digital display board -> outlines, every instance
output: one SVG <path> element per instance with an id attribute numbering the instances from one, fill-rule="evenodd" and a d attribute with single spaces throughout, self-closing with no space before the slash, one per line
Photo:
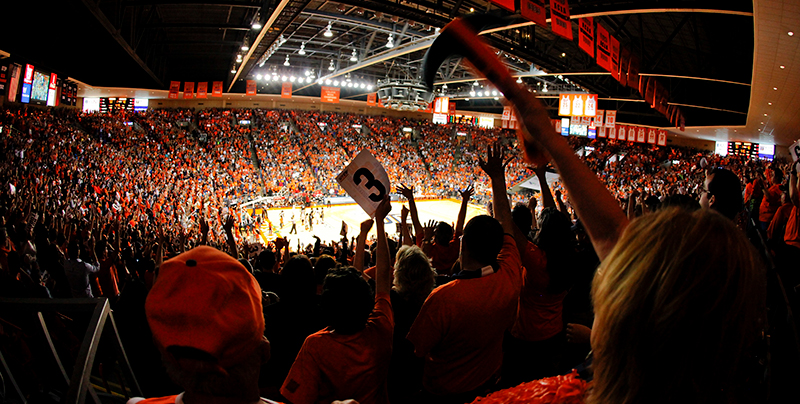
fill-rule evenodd
<path id="1" fill-rule="evenodd" d="M 94 112 L 98 112 L 100 109 L 100 98 L 84 98 L 83 101 L 83 106 L 82 111 L 85 112 L 89 113 Z"/>
<path id="2" fill-rule="evenodd" d="M 721 156 L 727 156 L 728 152 L 728 142 L 722 141 L 717 141 L 715 145 L 715 153 Z"/>
<path id="3" fill-rule="evenodd" d="M 754 158 L 758 156 L 759 143 L 739 142 L 728 142 L 728 155 L 742 156 Z"/>
<path id="4" fill-rule="evenodd" d="M 773 145 L 767 145 L 759 144 L 758 147 L 758 157 L 764 159 L 772 160 L 774 157 L 775 150 L 775 146 Z"/>
<path id="5" fill-rule="evenodd" d="M 32 86 L 31 95 L 31 102 L 36 104 L 45 105 L 47 100 L 50 78 L 49 74 L 45 74 L 35 70 Z"/>
<path id="6" fill-rule="evenodd" d="M 134 101 L 134 111 L 140 111 L 147 110 L 149 104 L 149 100 L 147 99 L 139 98 L 135 98 Z"/>
<path id="7" fill-rule="evenodd" d="M 56 94 L 58 86 L 58 79 L 56 73 L 51 73 L 48 88 L 47 105 L 54 107 L 58 105 L 58 98 Z"/>
<path id="8" fill-rule="evenodd" d="M 61 103 L 65 105 L 76 106 L 77 104 L 77 92 L 78 88 L 77 84 L 64 80 L 61 85 Z"/>
<path id="9" fill-rule="evenodd" d="M 134 98 L 127 98 L 121 97 L 119 98 L 100 98 L 99 111 L 103 113 L 125 111 L 134 111 Z"/>

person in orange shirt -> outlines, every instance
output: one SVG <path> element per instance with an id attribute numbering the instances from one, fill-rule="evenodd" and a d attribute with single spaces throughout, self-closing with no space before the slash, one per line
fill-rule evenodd
<path id="1" fill-rule="evenodd" d="M 384 227 L 384 219 L 391 210 L 388 194 L 377 209 L 375 218 L 378 238 L 374 302 L 369 284 L 356 269 L 349 268 L 331 271 L 324 281 L 322 298 L 324 307 L 328 312 L 329 327 L 307 337 L 281 389 L 281 394 L 294 404 L 309 404 L 351 398 L 363 403 L 388 403 L 387 378 L 392 349 L 392 339 L 394 321 L 390 298 L 392 280 L 389 250 Z"/>
<path id="2" fill-rule="evenodd" d="M 467 208 L 470 199 L 474 193 L 474 188 L 471 186 L 460 192 L 462 200 L 454 235 L 453 228 L 445 222 L 440 222 L 434 225 L 433 221 L 429 222 L 425 229 L 422 247 L 425 254 L 431 258 L 432 265 L 439 275 L 451 275 L 453 266 L 459 257 L 459 244 L 457 240 L 462 236 Z"/>
<path id="3" fill-rule="evenodd" d="M 783 172 L 779 169 L 773 169 L 770 178 L 770 184 L 768 188 L 765 185 L 764 196 L 760 205 L 759 212 L 759 218 L 760 226 L 763 231 L 766 231 L 773 217 L 781 204 L 781 196 L 782 192 L 779 187 L 783 179 Z"/>
<path id="4" fill-rule="evenodd" d="M 779 257 L 781 261 L 779 264 L 784 263 L 783 267 L 796 269 L 792 274 L 794 283 L 790 284 L 796 284 L 798 280 L 799 275 L 796 270 L 797 263 L 800 258 L 800 177 L 797 172 L 800 171 L 800 159 L 792 165 L 789 183 L 788 184 L 788 193 L 792 206 L 786 225 L 784 236 L 784 241 L 786 245 L 783 256 Z"/>
<path id="5" fill-rule="evenodd" d="M 498 380 L 503 358 L 502 347 L 504 333 L 514 322 L 521 285 L 521 265 L 519 253 L 513 237 L 513 224 L 505 184 L 502 148 L 498 144 L 489 147 L 487 160 L 478 162 L 491 179 L 495 219 L 485 215 L 475 216 L 465 225 L 460 248 L 460 272 L 454 276 L 455 280 L 436 288 L 425 301 L 406 338 L 414 345 L 416 355 L 424 358 L 423 389 L 419 402 L 454 403 L 465 403 L 494 388 Z"/>

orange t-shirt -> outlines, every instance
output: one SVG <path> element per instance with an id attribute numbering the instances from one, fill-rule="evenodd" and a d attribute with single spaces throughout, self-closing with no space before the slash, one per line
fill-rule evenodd
<path id="1" fill-rule="evenodd" d="M 782 192 L 779 187 L 779 184 L 775 184 L 767 189 L 767 191 L 764 195 L 759 210 L 759 221 L 764 222 L 770 222 L 781 204 L 781 196 Z"/>
<path id="2" fill-rule="evenodd" d="M 789 245 L 800 248 L 800 207 L 796 206 L 793 206 L 787 222 L 784 237 L 784 242 Z"/>
<path id="3" fill-rule="evenodd" d="M 528 341 L 541 341 L 557 335 L 563 328 L 562 314 L 563 308 L 563 300 L 566 295 L 567 291 L 557 294 L 546 293 L 550 280 L 547 270 L 547 261 L 545 253 L 532 243 L 528 241 L 522 260 L 523 265 L 522 288 L 520 294 L 516 320 L 511 330 L 514 337 Z"/>
<path id="4" fill-rule="evenodd" d="M 423 386 L 429 392 L 440 395 L 467 392 L 479 387 L 491 379 L 500 369 L 502 362 L 502 345 L 504 332 L 514 323 L 521 285 L 522 266 L 514 238 L 505 234 L 503 247 L 498 257 L 499 269 L 495 273 L 472 279 L 457 279 L 435 289 L 426 300 L 410 330 L 407 339 L 414 345 L 416 354 L 425 358 L 423 377 Z"/>
<path id="5" fill-rule="evenodd" d="M 389 294 L 380 294 L 376 295 L 375 306 L 365 328 L 356 334 L 346 335 L 336 333 L 326 328 L 307 337 L 281 389 L 281 394 L 294 404 L 317 403 L 329 403 L 335 400 L 354 399 L 361 403 L 389 403 L 386 385 L 392 349 L 392 339 L 394 324 L 393 314 Z"/>
<path id="6" fill-rule="evenodd" d="M 775 234 L 775 232 L 779 230 L 786 225 L 793 207 L 792 203 L 787 203 L 782 205 L 781 205 L 773 217 L 767 230 L 767 237 L 771 240 L 777 236 L 781 240 L 784 234 Z"/>
<path id="7" fill-rule="evenodd" d="M 460 244 L 455 238 L 446 246 L 436 243 L 431 246 L 430 255 L 432 265 L 439 275 L 449 275 L 453 266 L 459 257 Z"/>

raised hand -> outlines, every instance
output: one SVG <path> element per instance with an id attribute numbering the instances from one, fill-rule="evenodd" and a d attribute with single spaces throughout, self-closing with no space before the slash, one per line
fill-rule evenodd
<path id="1" fill-rule="evenodd" d="M 403 219 L 407 218 L 410 211 L 409 210 L 405 205 L 402 205 L 401 212 L 401 218 L 403 218 Z M 405 220 L 403 220 L 403 223 L 405 223 Z"/>
<path id="2" fill-rule="evenodd" d="M 481 169 L 491 178 L 498 178 L 503 176 L 506 162 L 503 162 L 504 152 L 502 146 L 497 142 L 487 147 L 487 156 L 485 161 L 480 156 L 478 162 Z"/>
<path id="3" fill-rule="evenodd" d="M 435 230 L 437 223 L 435 220 L 429 220 L 426 224 L 424 228 L 424 236 L 425 240 L 430 240 L 433 238 Z"/>
<path id="4" fill-rule="evenodd" d="M 200 216 L 199 221 L 200 231 L 202 235 L 206 235 L 209 233 L 209 229 L 210 229 L 208 224 L 203 216 Z"/>
<path id="5" fill-rule="evenodd" d="M 386 217 L 391 211 L 392 207 L 391 208 L 391 203 L 388 193 L 381 202 L 377 208 L 375 212 L 375 219 L 383 221 Z M 365 224 L 362 222 L 362 231 Z M 371 228 L 371 223 L 370 226 Z"/>
<path id="6" fill-rule="evenodd" d="M 228 215 L 227 219 L 223 225 L 223 229 L 224 229 L 226 233 L 230 233 L 232 231 L 234 224 L 234 219 L 233 215 Z"/>
<path id="7" fill-rule="evenodd" d="M 367 219 L 360 224 L 360 227 L 361 235 L 365 235 L 369 232 L 372 227 L 374 223 L 374 219 Z M 376 218 L 378 212 L 376 210 Z"/>
<path id="8" fill-rule="evenodd" d="M 397 191 L 404 197 L 409 200 L 413 200 L 413 190 L 412 188 L 408 188 L 406 185 L 402 184 L 397 187 Z"/>
<path id="9" fill-rule="evenodd" d="M 462 191 L 460 191 L 460 193 L 462 200 L 469 200 L 474 194 L 474 186 L 470 184 L 467 188 Z"/>

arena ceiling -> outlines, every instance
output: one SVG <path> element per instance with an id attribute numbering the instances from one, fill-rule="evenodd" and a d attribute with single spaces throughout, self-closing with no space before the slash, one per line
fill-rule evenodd
<path id="1" fill-rule="evenodd" d="M 572 24 L 574 41 L 559 38 L 547 27 L 538 26 L 482 0 L 84 0 L 45 1 L 33 0 L 11 4 L 5 28 L 12 35 L 0 35 L 0 49 L 92 85 L 165 89 L 170 81 L 225 81 L 225 91 L 244 92 L 244 80 L 260 78 L 258 92 L 280 92 L 280 81 L 265 80 L 273 75 L 324 78 L 353 82 L 355 86 L 342 88 L 342 98 L 366 100 L 367 87 L 384 78 L 417 78 L 425 51 L 439 29 L 456 16 L 489 11 L 508 17 L 507 25 L 484 32 L 483 37 L 504 56 L 508 66 L 530 86 L 540 90 L 546 85 L 551 92 L 583 89 L 600 95 L 600 109 L 617 109 L 620 122 L 667 127 L 671 125 L 665 117 L 649 107 L 638 92 L 620 85 L 577 45 L 577 24 Z M 686 135 L 721 140 L 741 140 L 788 145 L 795 140 L 800 114 L 796 114 L 800 29 L 800 5 L 790 0 L 761 1 L 719 0 L 570 0 L 571 19 L 591 16 L 641 59 L 641 74 L 655 76 L 669 91 L 669 102 L 680 106 L 687 124 Z M 438 92 L 446 82 L 448 95 L 457 100 L 457 109 L 500 112 L 503 98 L 468 96 L 477 78 L 464 63 L 456 58 L 440 70 Z M 320 87 L 309 81 L 293 85 L 294 94 L 316 96 Z M 544 99 L 554 109 L 555 99 Z M 394 47 L 386 47 L 390 34 Z M 798 37 L 787 35 L 796 28 Z"/>

